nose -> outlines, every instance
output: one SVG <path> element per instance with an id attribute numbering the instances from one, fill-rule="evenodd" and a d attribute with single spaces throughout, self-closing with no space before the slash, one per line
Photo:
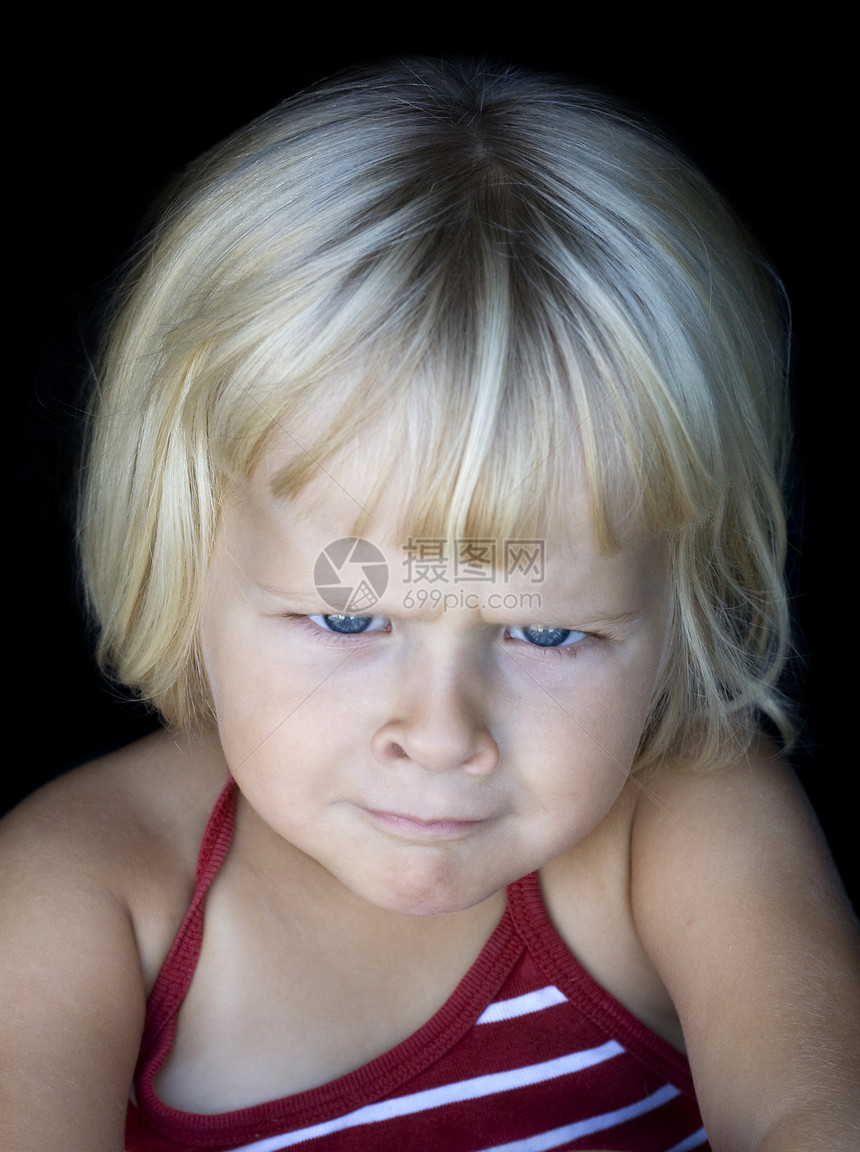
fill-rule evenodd
<path id="1" fill-rule="evenodd" d="M 428 674 L 430 669 L 418 667 L 396 694 L 393 716 L 375 732 L 371 740 L 371 752 L 379 763 L 391 766 L 407 760 L 427 771 L 442 772 L 458 768 L 472 775 L 487 775 L 498 766 L 499 748 L 488 726 L 484 703 L 486 686 L 480 676 L 469 677 L 465 669 L 457 676 L 454 669 L 440 670 L 437 675 Z"/>

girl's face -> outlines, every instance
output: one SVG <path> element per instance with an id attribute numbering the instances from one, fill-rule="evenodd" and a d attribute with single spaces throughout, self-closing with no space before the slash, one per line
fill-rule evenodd
<path id="1" fill-rule="evenodd" d="M 470 908 L 586 837 L 610 809 L 624 785 L 649 711 L 664 652 L 668 610 L 666 563 L 663 546 L 631 530 L 613 555 L 600 553 L 592 527 L 587 492 L 572 487 L 565 527 L 523 550 L 496 540 L 496 568 L 468 566 L 469 552 L 487 554 L 487 545 L 396 539 L 397 491 L 373 513 L 373 526 L 362 535 L 385 556 L 368 575 L 367 604 L 340 615 L 314 583 L 322 576 L 316 562 L 329 545 L 349 536 L 373 476 L 367 465 L 314 480 L 294 502 L 273 497 L 270 484 L 288 458 L 287 449 L 275 445 L 221 518 L 201 622 L 201 639 L 224 753 L 246 802 L 277 837 L 312 858 L 355 895 L 387 910 L 428 915 Z M 347 560 L 334 578 L 350 585 L 363 566 Z M 518 554 L 522 571 L 506 573 Z"/>

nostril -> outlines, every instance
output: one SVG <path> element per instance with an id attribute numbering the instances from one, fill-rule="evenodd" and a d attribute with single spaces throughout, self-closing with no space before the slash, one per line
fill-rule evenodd
<path id="1" fill-rule="evenodd" d="M 474 774 L 483 774 L 493 770 L 499 761 L 498 747 L 488 731 L 479 729 L 467 722 L 456 724 L 450 716 L 447 723 L 439 723 L 435 717 L 420 717 L 415 721 L 394 720 L 380 728 L 371 738 L 371 753 L 380 764 L 393 765 L 401 761 L 414 764 L 429 771 L 446 771 L 453 768 L 462 768 Z"/>

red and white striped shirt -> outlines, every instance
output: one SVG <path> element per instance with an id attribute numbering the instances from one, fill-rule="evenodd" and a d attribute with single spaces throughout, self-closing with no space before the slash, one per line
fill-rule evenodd
<path id="1" fill-rule="evenodd" d="M 708 1152 L 687 1060 L 634 1017 L 586 974 L 554 929 L 543 906 L 536 873 L 509 886 L 507 911 L 477 960 L 449 1000 L 418 1032 L 383 1056 L 327 1085 L 278 1100 L 214 1116 L 175 1111 L 158 1100 L 153 1084 L 171 1049 L 178 1013 L 193 976 L 202 940 L 204 898 L 232 840 L 235 796 L 229 785 L 214 808 L 201 846 L 194 899 L 150 997 L 126 1135 L 127 1152 L 275 1152 L 296 1147 L 301 1152 L 537 1152 L 603 1148 L 639 1152 Z"/>

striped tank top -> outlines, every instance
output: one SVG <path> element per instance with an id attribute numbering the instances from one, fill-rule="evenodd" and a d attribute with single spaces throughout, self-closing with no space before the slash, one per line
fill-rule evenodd
<path id="1" fill-rule="evenodd" d="M 554 929 L 543 906 L 536 873 L 509 885 L 506 912 L 476 961 L 445 1005 L 415 1034 L 384 1055 L 326 1085 L 285 1098 L 221 1114 L 199 1115 L 172 1109 L 158 1099 L 153 1084 L 172 1047 L 178 1014 L 192 979 L 202 943 L 205 893 L 229 850 L 234 825 L 235 791 L 230 783 L 216 802 L 201 844 L 194 899 L 148 1000 L 144 1034 L 127 1117 L 126 1152 L 273 1152 L 295 1148 L 304 1152 L 537 1152 L 600 1148 L 636 1152 L 708 1152 L 707 1140 L 697 1108 L 689 1066 L 685 1058 L 636 1019 L 583 970 Z"/>

